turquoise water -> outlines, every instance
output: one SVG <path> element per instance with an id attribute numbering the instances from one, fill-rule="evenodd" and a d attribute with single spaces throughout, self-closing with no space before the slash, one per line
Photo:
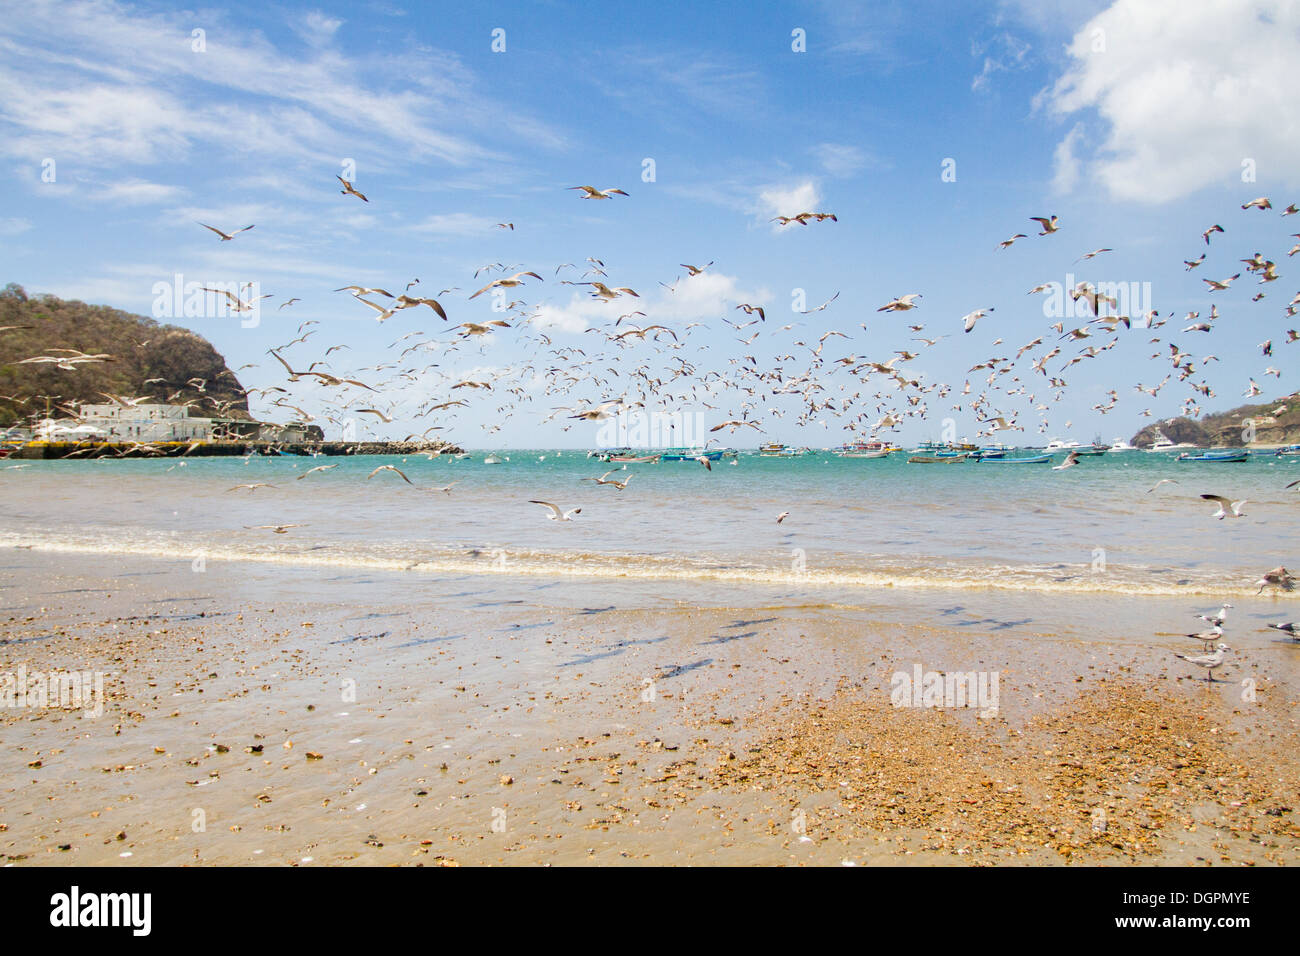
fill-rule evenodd
<path id="1" fill-rule="evenodd" d="M 909 465 L 905 451 L 884 459 L 843 459 L 824 453 L 782 460 L 744 452 L 735 465 L 717 462 L 709 472 L 694 462 L 612 465 L 588 459 L 583 452 L 536 449 L 495 452 L 500 464 L 485 464 L 483 451 L 465 459 L 392 456 L 345 458 L 264 457 L 30 462 L 19 468 L 0 466 L 0 546 L 28 546 L 53 551 L 362 567 L 413 573 L 455 572 L 710 582 L 719 589 L 742 583 L 838 587 L 986 588 L 1127 593 L 1252 593 L 1260 572 L 1278 565 L 1300 566 L 1300 490 L 1283 487 L 1300 476 L 1300 459 L 1258 455 L 1245 464 L 1178 463 L 1175 455 L 1128 452 L 1096 457 L 1059 473 L 1047 465 Z M 1245 518 L 1216 521 L 1201 492 L 1248 500 Z M 533 497 L 583 511 L 570 522 L 550 521 Z M 630 483 L 625 491 L 583 480 L 616 468 Z M 390 472 L 367 476 L 384 463 L 403 469 L 413 484 Z M 281 535 L 249 525 L 300 524 Z M 265 481 L 275 487 L 229 491 L 233 485 Z M 323 464 L 339 466 L 296 480 L 309 468 Z M 1163 477 L 1178 481 L 1149 491 Z M 454 481 L 450 494 L 432 490 Z"/>

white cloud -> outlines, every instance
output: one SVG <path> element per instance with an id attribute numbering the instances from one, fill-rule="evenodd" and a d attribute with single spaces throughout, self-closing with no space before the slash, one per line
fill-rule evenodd
<path id="1" fill-rule="evenodd" d="M 853 145 L 825 142 L 813 147 L 812 152 L 827 173 L 833 176 L 848 176 L 863 168 L 867 163 L 867 157 L 861 149 Z"/>
<path id="2" fill-rule="evenodd" d="M 89 194 L 88 198 L 94 201 L 112 202 L 131 205 L 161 202 L 176 199 L 185 191 L 179 187 L 140 180 L 126 180 L 112 183 Z"/>
<path id="3" fill-rule="evenodd" d="M 1067 49 L 1072 64 L 1046 97 L 1050 110 L 1065 116 L 1093 109 L 1110 130 L 1086 165 L 1086 177 L 1102 184 L 1115 198 L 1154 202 L 1174 200 L 1212 183 L 1238 181 L 1244 159 L 1254 160 L 1262 177 L 1276 177 L 1292 185 L 1300 181 L 1295 155 L 1300 155 L 1300 125 L 1292 121 L 1300 46 L 1300 4 L 1283 0 L 1222 0 L 1216 3 L 1187 3 L 1180 0 L 1119 0 L 1080 28 Z M 1075 155 L 1071 146 L 1057 155 L 1068 164 Z"/>
<path id="4" fill-rule="evenodd" d="M 29 0 L 0 21 L 0 152 L 18 156 L 78 157 L 102 164 L 161 162 L 187 156 L 200 146 L 211 151 L 294 157 L 302 162 L 337 161 L 344 142 L 370 142 L 371 170 L 395 157 L 440 160 L 459 165 L 508 160 L 469 136 L 480 131 L 495 135 L 491 119 L 499 110 L 476 93 L 473 77 L 453 53 L 426 48 L 390 49 L 382 56 L 348 57 L 333 42 L 340 21 L 315 13 L 299 18 L 294 28 L 309 41 L 302 53 L 278 47 L 256 30 L 237 29 L 214 14 L 150 13 L 108 0 Z M 521 117 L 511 125 L 511 134 L 535 146 L 554 147 L 561 141 L 540 122 Z M 206 51 L 192 50 L 191 29 L 206 29 Z M 394 57 L 403 60 L 403 70 L 393 73 Z"/>
<path id="5" fill-rule="evenodd" d="M 489 218 L 462 213 L 433 214 L 406 228 L 411 232 L 433 236 L 459 236 L 482 235 L 497 228 L 496 221 Z"/>
<path id="6" fill-rule="evenodd" d="M 543 304 L 536 307 L 531 324 L 541 330 L 578 334 L 590 328 L 612 329 L 619 316 L 634 311 L 644 312 L 646 317 L 634 316 L 629 323 L 640 327 L 649 324 L 685 324 L 694 321 L 714 322 L 731 313 L 739 302 L 765 306 L 771 295 L 765 290 L 748 291 L 741 289 L 737 278 L 723 273 L 707 270 L 696 276 L 680 278 L 670 291 L 663 289 L 654 299 L 624 297 L 608 303 L 577 292 L 565 305 Z"/>
<path id="7" fill-rule="evenodd" d="M 1025 68 L 1031 48 L 1029 44 L 1009 32 L 1004 31 L 999 33 L 986 42 L 977 42 L 972 44 L 972 56 L 983 56 L 983 64 L 981 72 L 972 79 L 971 89 L 975 92 L 982 92 L 988 89 L 994 73 L 1020 70 Z"/>
<path id="8" fill-rule="evenodd" d="M 776 216 L 792 216 L 802 212 L 810 212 L 819 211 L 818 206 L 820 195 L 816 184 L 811 180 L 804 180 L 798 183 L 787 185 L 774 185 L 761 189 L 758 196 L 755 214 L 764 220 L 768 220 Z"/>
<path id="9" fill-rule="evenodd" d="M 32 223 L 28 220 L 14 217 L 0 219 L 0 236 L 15 236 L 27 231 L 32 227 Z"/>
<path id="10" fill-rule="evenodd" d="M 1073 190 L 1080 177 L 1080 161 L 1076 154 L 1076 147 L 1083 135 L 1083 126 L 1077 123 L 1057 146 L 1054 152 L 1054 170 L 1053 189 L 1058 193 L 1067 193 Z"/>

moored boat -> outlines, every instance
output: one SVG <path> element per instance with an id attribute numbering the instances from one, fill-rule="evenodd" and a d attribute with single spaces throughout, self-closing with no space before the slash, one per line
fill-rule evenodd
<path id="1" fill-rule="evenodd" d="M 605 461 L 612 463 L 658 463 L 661 459 L 661 455 L 610 455 Z"/>
<path id="2" fill-rule="evenodd" d="M 1043 455 L 1019 458 L 991 457 L 976 457 L 974 460 L 978 462 L 986 462 L 998 464 L 1037 464 L 1046 463 L 1052 460 L 1052 455 L 1046 454 Z"/>
<path id="3" fill-rule="evenodd" d="M 1249 454 L 1247 450 L 1218 452 L 1208 451 L 1196 456 L 1187 453 L 1177 456 L 1176 461 L 1191 462 L 1235 463 L 1247 461 Z"/>
<path id="4" fill-rule="evenodd" d="M 760 446 L 759 455 L 763 457 L 797 457 L 812 453 L 810 448 L 797 448 L 777 442 L 769 442 Z"/>
<path id="5" fill-rule="evenodd" d="M 831 452 L 839 457 L 874 459 L 887 457 L 893 449 L 889 444 L 879 441 L 858 441 L 841 446 Z"/>
<path id="6" fill-rule="evenodd" d="M 711 461 L 718 461 L 722 459 L 725 453 L 724 449 L 708 450 L 701 448 L 671 448 L 664 450 L 661 454 L 661 461 L 688 461 L 697 462 L 702 458 Z"/>
<path id="7" fill-rule="evenodd" d="M 914 455 L 908 458 L 908 463 L 935 463 L 950 464 L 964 461 L 968 456 L 965 454 L 950 454 L 941 456 Z"/>

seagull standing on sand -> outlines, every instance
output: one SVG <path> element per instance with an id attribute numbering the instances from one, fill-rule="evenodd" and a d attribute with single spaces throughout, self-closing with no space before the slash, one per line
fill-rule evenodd
<path id="1" fill-rule="evenodd" d="M 1190 656 L 1175 652 L 1175 656 L 1197 666 L 1207 668 L 1206 681 L 1213 681 L 1212 674 L 1213 670 L 1223 664 L 1225 652 L 1230 649 L 1227 645 L 1220 643 L 1214 652 L 1202 655 Z"/>

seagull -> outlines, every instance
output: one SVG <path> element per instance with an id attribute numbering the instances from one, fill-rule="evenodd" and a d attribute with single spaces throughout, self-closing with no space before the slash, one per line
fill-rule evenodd
<path id="1" fill-rule="evenodd" d="M 790 512 L 786 511 L 776 516 L 776 523 L 781 524 L 785 518 L 787 518 L 790 514 Z"/>
<path id="2" fill-rule="evenodd" d="M 392 465 L 381 465 L 373 470 L 367 477 L 367 481 L 372 478 L 381 471 L 391 471 L 397 474 L 410 485 L 414 483 L 399 469 Z"/>
<path id="3" fill-rule="evenodd" d="M 1212 517 L 1222 520 L 1228 516 L 1241 517 L 1246 516 L 1239 510 L 1248 500 L 1233 501 L 1223 496 L 1212 494 L 1202 494 L 1200 498 L 1216 502 L 1219 507 Z"/>
<path id="4" fill-rule="evenodd" d="M 602 190 L 589 186 L 582 186 L 566 187 L 572 190 L 583 190 L 584 196 L 579 198 L 600 200 L 609 199 L 614 195 L 629 196 L 626 192 L 621 189 L 612 187 Z"/>
<path id="5" fill-rule="evenodd" d="M 618 490 L 624 490 L 633 476 L 630 475 L 622 481 L 608 479 L 610 474 L 614 474 L 616 470 L 612 470 L 607 472 L 599 478 L 585 478 L 581 479 L 595 482 L 599 485 L 612 485 Z"/>
<path id="6" fill-rule="evenodd" d="M 1280 566 L 1265 573 L 1257 583 L 1260 589 L 1257 593 L 1262 593 L 1265 587 L 1278 587 L 1286 591 L 1292 591 L 1298 579 L 1284 567 Z"/>
<path id="7" fill-rule="evenodd" d="M 302 527 L 307 525 L 293 524 L 285 524 L 282 525 L 243 526 L 249 530 L 259 530 L 263 529 L 270 530 L 277 534 L 285 534 L 289 528 Z"/>
<path id="8" fill-rule="evenodd" d="M 297 477 L 296 480 L 301 480 L 313 473 L 338 467 L 338 464 L 328 464 L 326 465 L 317 466 L 310 469 Z"/>
<path id="9" fill-rule="evenodd" d="M 1271 623 L 1267 625 L 1270 628 L 1286 632 L 1294 639 L 1300 640 L 1300 622 L 1287 622 L 1283 623 Z"/>
<path id="10" fill-rule="evenodd" d="M 498 278 L 489 283 L 469 297 L 471 300 L 491 289 L 498 287 L 514 287 L 522 285 L 523 277 L 530 276 L 542 281 L 542 277 L 533 271 L 518 272 L 509 278 Z"/>
<path id="11" fill-rule="evenodd" d="M 1071 450 L 1062 464 L 1053 466 L 1052 470 L 1063 470 L 1077 465 L 1079 461 L 1079 455 L 1077 450 Z"/>
<path id="12" fill-rule="evenodd" d="M 1218 624 L 1214 624 L 1210 630 L 1205 631 L 1198 633 L 1190 633 L 1185 636 L 1202 642 L 1206 646 L 1206 650 L 1209 651 L 1211 645 L 1218 641 L 1223 636 L 1223 630 L 1222 626 Z"/>
<path id="13" fill-rule="evenodd" d="M 1201 279 L 1206 283 L 1210 286 L 1210 291 L 1222 291 L 1228 289 L 1232 281 L 1239 278 L 1240 273 L 1233 275 L 1222 281 L 1209 279 Z"/>
<path id="14" fill-rule="evenodd" d="M 254 225 L 247 226 L 228 234 L 216 228 L 198 221 L 198 224 L 210 230 L 218 235 L 222 241 L 228 241 L 233 240 L 234 236 L 254 228 Z"/>
<path id="15" fill-rule="evenodd" d="M 994 311 L 993 306 L 988 308 L 975 310 L 963 316 L 964 331 L 968 333 L 972 331 L 979 319 L 988 313 Z"/>
<path id="16" fill-rule="evenodd" d="M 1175 652 L 1175 656 L 1197 666 L 1205 667 L 1207 670 L 1206 681 L 1213 681 L 1212 674 L 1213 670 L 1222 665 L 1224 658 L 1224 652 L 1230 649 L 1227 645 L 1220 643 L 1214 653 L 1194 656 L 1190 656 Z"/>
<path id="17" fill-rule="evenodd" d="M 342 194 L 355 196 L 363 201 L 368 203 L 367 197 L 355 189 L 352 183 L 340 176 L 335 176 L 343 186 L 341 193 Z"/>
<path id="18" fill-rule="evenodd" d="M 1030 217 L 1032 221 L 1038 222 L 1043 230 L 1037 234 L 1040 236 L 1046 236 L 1059 230 L 1059 217 L 1053 214 L 1050 218 L 1038 217 Z"/>
<path id="19" fill-rule="evenodd" d="M 1210 238 L 1213 233 L 1223 233 L 1225 231 L 1221 225 L 1215 224 L 1203 232 L 1202 235 L 1206 245 L 1208 246 L 1210 242 Z"/>
<path id="20" fill-rule="evenodd" d="M 1148 494 L 1152 493 L 1162 485 L 1166 483 L 1178 483 L 1177 479 L 1171 479 L 1165 478 L 1157 482 L 1152 488 L 1148 490 Z"/>
<path id="21" fill-rule="evenodd" d="M 679 265 L 688 270 L 689 277 L 693 277 L 701 274 L 706 269 L 714 263 L 712 260 L 703 266 L 696 266 L 684 263 Z"/>
<path id="22" fill-rule="evenodd" d="M 1198 615 L 1198 617 L 1215 627 L 1221 629 L 1226 620 L 1226 610 L 1230 609 L 1234 606 L 1226 602 L 1222 604 L 1220 611 L 1216 614 L 1210 615 Z"/>
<path id="23" fill-rule="evenodd" d="M 564 513 L 556 504 L 540 500 L 530 499 L 529 503 L 542 505 L 550 509 L 552 513 L 547 516 L 549 520 L 568 521 L 572 520 L 572 516 L 576 515 L 581 513 L 582 508 L 576 508 Z"/>
<path id="24" fill-rule="evenodd" d="M 923 296 L 918 293 L 912 293 L 894 299 L 884 306 L 877 309 L 878 312 L 887 312 L 906 311 L 919 307 L 912 301 Z"/>
<path id="25" fill-rule="evenodd" d="M 425 489 L 431 492 L 442 492 L 440 493 L 450 494 L 452 487 L 459 482 L 459 480 L 451 482 L 447 485 L 439 487 L 436 487 Z"/>
<path id="26" fill-rule="evenodd" d="M 1241 206 L 1242 211 L 1254 207 L 1260 209 L 1261 211 L 1273 208 L 1270 201 L 1267 197 L 1259 197 Z"/>
<path id="27" fill-rule="evenodd" d="M 265 482 L 256 482 L 258 483 L 241 484 L 228 489 L 227 492 L 230 492 L 245 489 L 251 491 L 261 487 L 276 487 L 275 485 Z"/>
<path id="28" fill-rule="evenodd" d="M 1019 234 L 1019 233 L 999 243 L 998 248 L 1001 249 L 1006 249 L 1010 247 L 1019 239 L 1028 237 L 1024 234 Z"/>

